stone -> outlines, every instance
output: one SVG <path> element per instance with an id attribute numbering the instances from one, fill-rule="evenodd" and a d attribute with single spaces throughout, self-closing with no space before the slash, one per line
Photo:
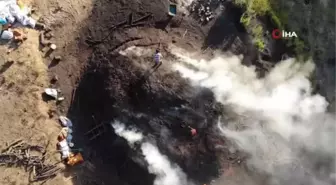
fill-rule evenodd
<path id="1" fill-rule="evenodd" d="M 62 57 L 58 55 L 56 57 L 55 55 L 53 59 L 58 62 L 62 60 Z"/>
<path id="2" fill-rule="evenodd" d="M 45 38 L 49 39 L 53 37 L 54 35 L 51 33 L 47 33 L 46 35 L 45 33 Z"/>
<path id="3" fill-rule="evenodd" d="M 56 75 L 55 74 L 52 78 L 52 83 L 54 83 L 58 81 L 59 79 L 60 78 Z"/>
<path id="4" fill-rule="evenodd" d="M 54 44 L 50 44 L 50 48 L 53 50 L 54 50 L 58 47 Z"/>

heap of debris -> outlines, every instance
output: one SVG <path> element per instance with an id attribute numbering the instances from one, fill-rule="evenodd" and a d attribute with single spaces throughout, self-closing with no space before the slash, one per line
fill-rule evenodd
<path id="1" fill-rule="evenodd" d="M 224 0 L 197 0 L 192 3 L 189 8 L 190 13 L 193 13 L 199 21 L 203 24 L 205 24 L 211 21 L 215 16 L 214 12 L 220 3 L 224 2 Z"/>
<path id="2" fill-rule="evenodd" d="M 13 166 L 23 167 L 31 174 L 29 178 L 29 182 L 44 181 L 49 179 L 54 178 L 61 169 L 57 165 L 57 163 L 52 165 L 46 164 L 46 156 L 45 158 L 46 151 L 44 147 L 36 145 L 31 145 L 27 143 L 26 144 L 23 140 L 19 140 L 7 146 L 7 148 L 1 151 L 0 156 L 0 165 Z"/>

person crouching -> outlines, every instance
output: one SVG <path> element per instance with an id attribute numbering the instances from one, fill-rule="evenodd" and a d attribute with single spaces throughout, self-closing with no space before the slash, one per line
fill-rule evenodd
<path id="1" fill-rule="evenodd" d="M 152 67 L 153 70 L 154 68 L 154 71 L 158 69 L 162 64 L 162 54 L 161 54 L 159 49 L 156 49 L 156 51 L 154 55 L 154 61 L 155 63 Z"/>

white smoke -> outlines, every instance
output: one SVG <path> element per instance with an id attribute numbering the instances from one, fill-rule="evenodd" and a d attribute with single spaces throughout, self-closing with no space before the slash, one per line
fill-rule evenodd
<path id="1" fill-rule="evenodd" d="M 131 146 L 136 142 L 141 142 L 141 150 L 148 164 L 148 171 L 151 173 L 157 175 L 153 185 L 192 185 L 187 180 L 187 178 L 183 171 L 176 165 L 172 165 L 166 156 L 162 155 L 159 151 L 157 147 L 152 144 L 147 142 L 143 142 L 143 137 L 142 133 L 138 132 L 134 129 L 126 129 L 125 125 L 119 122 L 120 121 L 115 121 L 112 125 L 117 135 L 126 139 Z"/>
<path id="2" fill-rule="evenodd" d="M 125 125 L 119 122 L 120 121 L 115 121 L 113 125 L 112 123 L 112 127 L 114 128 L 116 134 L 121 137 L 125 138 L 131 146 L 133 146 L 135 142 L 141 141 L 143 139 L 143 135 L 140 133 L 136 132 L 136 130 L 134 129 L 126 129 Z"/>
<path id="3" fill-rule="evenodd" d="M 335 162 L 335 119 L 326 113 L 327 103 L 324 97 L 311 94 L 312 88 L 308 77 L 314 69 L 314 64 L 310 61 L 303 63 L 296 62 L 293 58 L 280 63 L 264 78 L 258 79 L 254 68 L 243 66 L 239 57 L 235 56 L 229 57 L 218 56 L 209 61 L 193 59 L 180 50 L 173 50 L 174 54 L 179 58 L 180 62 L 173 65 L 173 69 L 179 72 L 185 78 L 189 78 L 194 85 L 212 89 L 217 100 L 231 109 L 234 115 L 223 115 L 218 124 L 224 136 L 232 140 L 242 150 L 252 155 L 248 161 L 248 165 L 273 176 L 273 184 L 288 184 L 295 185 L 303 183 L 310 184 L 327 184 L 331 181 L 329 177 L 333 176 L 334 169 L 315 170 L 315 165 L 324 160 L 329 160 L 329 164 Z M 230 117 L 236 120 L 228 122 L 224 117 Z M 232 129 L 243 126 L 244 130 Z M 238 115 L 245 115 L 244 120 Z M 314 158 L 307 154 L 314 154 Z"/>
<path id="4" fill-rule="evenodd" d="M 150 164 L 148 168 L 149 172 L 157 175 L 157 177 L 155 180 L 154 185 L 186 185 L 188 184 L 185 175 L 178 166 L 172 166 L 167 157 L 161 154 L 157 148 L 153 145 L 149 143 L 143 143 L 141 147 L 142 151 L 145 156 L 146 161 Z"/>
<path id="5" fill-rule="evenodd" d="M 134 57 L 135 55 L 135 57 L 146 56 L 152 56 L 154 52 L 154 50 L 141 47 L 131 46 L 123 50 L 119 51 L 119 54 L 130 57 Z"/>

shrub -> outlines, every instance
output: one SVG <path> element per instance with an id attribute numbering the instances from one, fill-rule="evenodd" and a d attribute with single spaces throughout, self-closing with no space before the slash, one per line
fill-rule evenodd
<path id="1" fill-rule="evenodd" d="M 294 41 L 295 52 L 298 53 L 303 53 L 304 51 L 305 43 L 301 40 L 297 38 L 295 38 Z"/>
<path id="2" fill-rule="evenodd" d="M 258 15 L 264 15 L 271 10 L 270 5 L 270 4 L 269 0 L 252 0 L 247 2 L 249 3 L 247 9 L 250 12 L 256 13 Z"/>
<path id="3" fill-rule="evenodd" d="M 247 8 L 246 9 L 245 13 L 241 16 L 240 21 L 245 27 L 247 30 L 251 30 L 251 21 L 257 17 L 255 16 L 261 16 L 266 15 L 270 16 L 274 24 L 280 29 L 284 29 L 288 20 L 288 15 L 285 9 L 284 11 L 282 7 L 277 5 L 278 1 L 274 0 L 234 0 L 234 3 L 239 6 Z M 259 50 L 263 50 L 265 48 L 265 44 L 263 40 L 263 28 L 260 24 L 252 28 L 252 34 L 255 44 Z M 305 42 L 297 38 L 291 41 L 287 41 L 287 46 L 292 46 L 297 54 L 302 55 L 300 54 L 307 55 L 304 52 Z M 275 6 L 278 9 L 274 9 Z"/>
<path id="4" fill-rule="evenodd" d="M 235 0 L 234 3 L 239 6 L 245 6 L 247 2 L 247 0 Z"/>
<path id="5" fill-rule="evenodd" d="M 247 14 L 249 13 L 246 12 L 241 16 L 240 21 L 245 27 L 248 27 L 250 24 L 251 20 L 251 16 Z"/>
<path id="6" fill-rule="evenodd" d="M 253 35 L 256 37 L 262 37 L 263 35 L 263 27 L 260 25 L 256 25 L 258 26 L 255 26 L 252 30 Z"/>
<path id="7" fill-rule="evenodd" d="M 270 11 L 269 13 L 271 17 L 271 19 L 273 22 L 279 29 L 283 29 L 283 25 L 281 20 L 280 22 L 280 19 L 276 14 L 274 11 Z"/>
<path id="8" fill-rule="evenodd" d="M 259 49 L 257 50 L 263 51 L 265 49 L 265 45 L 264 41 L 260 38 L 256 38 L 254 42 L 255 46 Z"/>

